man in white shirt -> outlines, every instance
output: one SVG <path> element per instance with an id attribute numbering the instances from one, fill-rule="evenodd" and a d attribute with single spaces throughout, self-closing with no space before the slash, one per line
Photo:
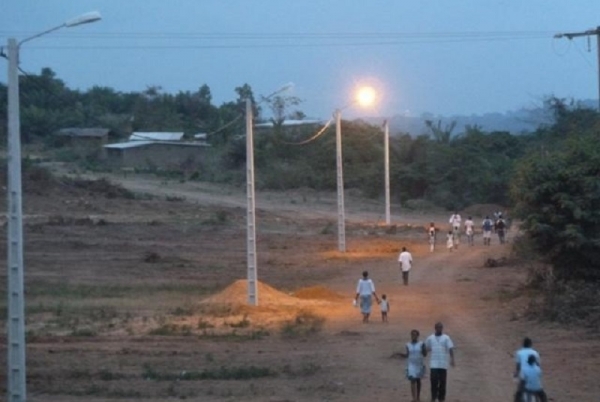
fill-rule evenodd
<path id="1" fill-rule="evenodd" d="M 406 247 L 403 247 L 398 259 L 402 273 L 402 277 L 404 285 L 408 285 L 409 275 L 410 270 L 412 267 L 412 257 L 411 253 L 407 251 Z"/>
<path id="2" fill-rule="evenodd" d="M 456 249 L 460 243 L 460 228 L 462 219 L 461 219 L 460 213 L 456 212 L 450 217 L 449 222 L 451 226 L 453 235 L 453 240 L 454 248 Z"/>
<path id="3" fill-rule="evenodd" d="M 425 344 L 427 349 L 430 353 L 430 371 L 431 393 L 431 402 L 441 402 L 445 401 L 446 393 L 446 385 L 448 365 L 455 367 L 454 353 L 453 351 L 454 347 L 453 343 L 449 336 L 443 333 L 443 324 L 439 322 L 435 324 L 435 333 L 431 335 L 426 339 Z"/>

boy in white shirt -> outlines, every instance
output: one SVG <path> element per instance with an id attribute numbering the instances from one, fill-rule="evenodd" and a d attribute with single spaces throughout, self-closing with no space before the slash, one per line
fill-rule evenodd
<path id="1" fill-rule="evenodd" d="M 408 252 L 406 247 L 403 247 L 398 259 L 402 273 L 402 277 L 404 285 L 406 286 L 408 285 L 409 275 L 410 270 L 412 267 L 412 256 L 410 252 Z"/>

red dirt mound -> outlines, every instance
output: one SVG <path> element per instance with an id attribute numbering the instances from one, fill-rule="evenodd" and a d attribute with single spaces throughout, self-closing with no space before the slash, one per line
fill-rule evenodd
<path id="1" fill-rule="evenodd" d="M 345 297 L 323 286 L 319 285 L 317 286 L 302 288 L 297 291 L 293 293 L 293 296 L 300 299 L 315 299 L 333 301 L 335 301 L 346 298 Z"/>
<path id="2" fill-rule="evenodd" d="M 204 299 L 201 303 L 228 304 L 247 304 L 248 294 L 248 284 L 247 280 L 238 280 L 219 293 Z M 266 284 L 259 281 L 257 285 L 257 289 L 259 305 L 278 305 L 293 306 L 303 302 L 299 299 L 288 295 Z"/>

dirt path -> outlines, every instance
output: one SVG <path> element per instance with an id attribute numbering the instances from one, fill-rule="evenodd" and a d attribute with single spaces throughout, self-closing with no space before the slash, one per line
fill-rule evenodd
<path id="1" fill-rule="evenodd" d="M 515 347 L 510 338 L 498 333 L 499 322 L 495 322 L 494 314 L 489 311 L 476 288 L 477 272 L 486 254 L 504 252 L 499 246 L 487 249 L 482 246 L 468 248 L 463 246 L 457 252 L 449 253 L 444 250 L 415 256 L 415 267 L 411 274 L 410 284 L 406 287 L 400 284 L 399 271 L 394 261 L 369 267 L 372 277 L 376 283 L 379 294 L 386 293 L 391 304 L 390 323 L 381 324 L 377 306 L 371 322 L 367 327 L 360 324 L 359 311 L 348 309 L 349 319 L 341 319 L 335 323 L 336 331 L 358 331 L 361 335 L 361 341 L 356 343 L 350 352 L 345 353 L 348 366 L 355 367 L 357 373 L 376 373 L 372 376 L 367 374 L 364 386 L 376 401 L 397 400 L 410 401 L 409 383 L 403 378 L 404 361 L 389 358 L 393 351 L 400 351 L 409 339 L 409 331 L 414 328 L 420 329 L 422 341 L 433 332 L 433 325 L 438 320 L 444 323 L 446 332 L 451 336 L 456 346 L 456 368 L 449 370 L 447 402 L 484 400 L 488 402 L 502 402 L 510 400 L 514 385 L 511 380 L 512 361 L 507 353 Z M 422 401 L 428 400 L 430 394 L 428 379 L 423 382 Z M 339 287 L 341 282 L 337 278 L 333 286 Z M 351 381 L 361 382 L 360 376 Z M 356 280 L 348 275 L 348 281 Z M 348 346 L 341 344 L 341 349 Z"/>

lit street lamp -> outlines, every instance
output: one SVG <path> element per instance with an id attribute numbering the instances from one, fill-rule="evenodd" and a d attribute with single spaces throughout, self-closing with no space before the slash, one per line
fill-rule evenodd
<path id="1" fill-rule="evenodd" d="M 366 107 L 372 104 L 375 100 L 376 95 L 375 90 L 371 87 L 364 87 L 358 90 L 355 100 L 345 107 L 341 109 L 336 109 L 334 114 L 336 122 L 336 152 L 337 190 L 338 212 L 338 250 L 341 252 L 346 252 L 345 227 L 344 192 L 343 170 L 342 149 L 341 115 L 341 110 L 342 110 L 356 103 Z"/>
<path id="2" fill-rule="evenodd" d="M 24 43 L 46 34 L 65 27 L 71 27 L 100 20 L 102 16 L 97 12 L 90 12 L 70 20 L 58 26 L 24 39 L 19 42 L 13 38 L 8 39 L 8 147 L 8 184 L 7 188 L 8 206 L 7 216 L 8 222 L 8 247 L 7 258 L 8 280 L 8 308 L 7 361 L 8 365 L 7 376 L 8 402 L 24 402 L 26 398 L 25 334 L 24 311 L 24 274 L 23 251 L 22 192 L 21 165 L 20 110 L 19 101 L 19 80 L 18 71 L 20 46 Z"/>
<path id="3" fill-rule="evenodd" d="M 253 111 L 251 99 L 247 98 L 245 104 L 246 108 L 245 112 L 246 124 L 246 150 L 247 192 L 247 275 L 248 297 L 248 304 L 258 306 L 258 286 L 256 244 L 255 209 L 255 191 L 254 168 L 253 125 Z M 273 97 L 293 87 L 293 83 L 288 83 L 269 95 L 263 98 L 261 102 L 267 101 Z"/>

